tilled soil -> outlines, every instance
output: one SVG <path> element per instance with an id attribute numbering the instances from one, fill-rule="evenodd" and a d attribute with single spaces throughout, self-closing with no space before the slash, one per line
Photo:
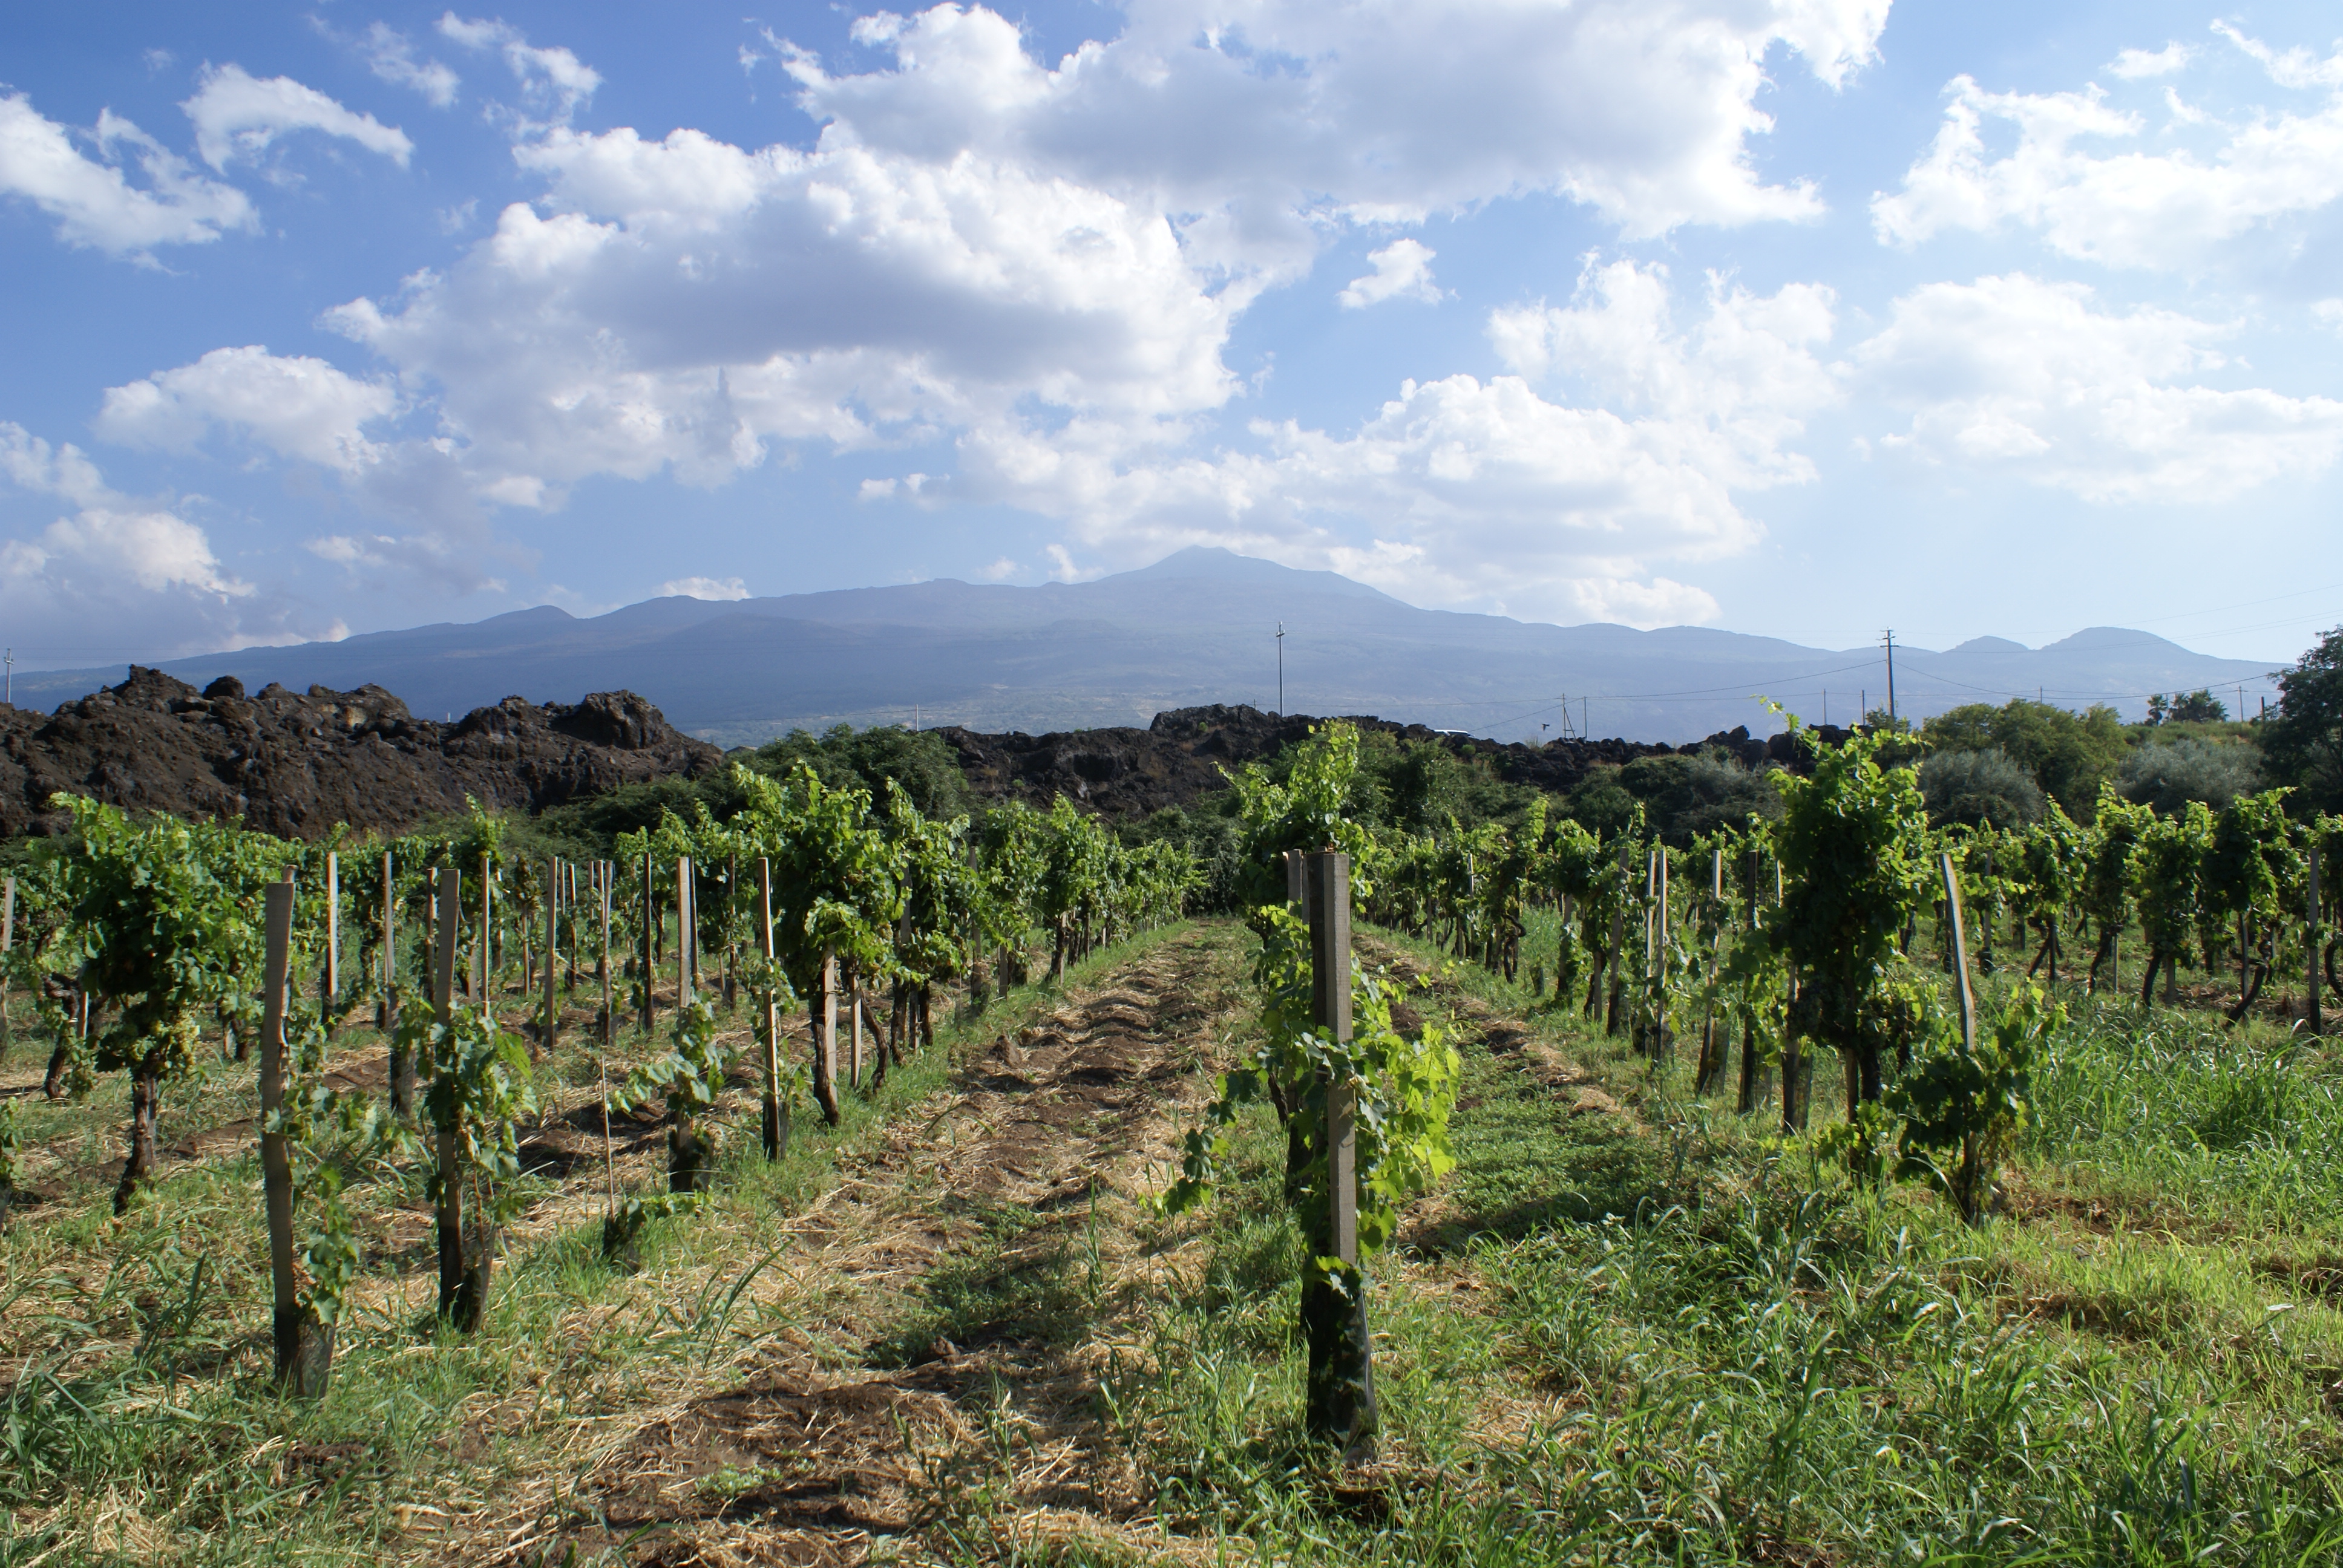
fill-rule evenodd
<path id="1" fill-rule="evenodd" d="M 1128 1228 L 1163 1178 L 1187 1119 L 1210 1088 L 1203 1072 L 1244 1004 L 1238 962 L 1226 932 L 1201 929 L 1153 946 L 1019 1033 L 996 1039 L 961 1068 L 949 1090 L 910 1110 L 791 1226 L 786 1261 L 759 1302 L 786 1322 L 736 1360 L 731 1375 L 679 1390 L 672 1403 L 606 1424 L 623 1432 L 585 1463 L 522 1485 L 513 1505 L 465 1522 L 445 1551 L 458 1561 L 586 1561 L 614 1550 L 629 1562 L 669 1563 L 843 1563 L 910 1548 L 940 1521 L 963 1519 L 979 1494 L 1045 1533 L 1108 1531 L 1143 1506 L 1134 1480 L 1101 1439 L 1094 1400 L 1121 1302 L 1144 1288 Z"/>

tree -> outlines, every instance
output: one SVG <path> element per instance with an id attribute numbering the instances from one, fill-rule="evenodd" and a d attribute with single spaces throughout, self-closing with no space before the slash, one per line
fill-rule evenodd
<path id="1" fill-rule="evenodd" d="M 2080 714 L 2046 703 L 2016 699 L 1997 709 L 1982 703 L 1958 707 L 1928 721 L 1923 735 L 1936 751 L 2001 749 L 2029 771 L 2041 790 L 2054 799 L 2077 821 L 2086 821 L 2096 804 L 2100 783 L 2113 773 L 2124 759 L 2127 744 L 2123 723 L 2114 709 L 2098 704 Z"/>
<path id="2" fill-rule="evenodd" d="M 2046 798 L 2029 769 L 1997 747 L 1988 750 L 1948 750 L 1934 752 L 1922 761 L 1916 778 L 1930 821 L 1937 826 L 2024 828 L 2041 820 Z"/>
<path id="3" fill-rule="evenodd" d="M 2200 801 L 2217 813 L 2239 795 L 2253 791 L 2261 772 L 2254 748 L 2248 744 L 2221 744 L 2191 738 L 2170 743 L 2144 744 L 2127 759 L 2117 777 L 2117 787 L 2127 799 L 2149 806 L 2167 817 L 2181 813 L 2190 801 Z"/>
<path id="4" fill-rule="evenodd" d="M 2328 631 L 2288 670 L 2275 673 L 2281 695 L 2276 714 L 2262 729 L 2261 746 L 2266 777 L 2272 783 L 2294 786 L 2295 793 L 2288 800 L 2289 809 L 2299 816 L 2343 809 L 2343 626 Z"/>
<path id="5" fill-rule="evenodd" d="M 2174 700 L 2167 721 L 2180 723 L 2218 723 L 2227 719 L 2228 714 L 2225 705 L 2213 696 L 2209 689 L 2201 688 L 2195 691 L 2185 694 Z"/>

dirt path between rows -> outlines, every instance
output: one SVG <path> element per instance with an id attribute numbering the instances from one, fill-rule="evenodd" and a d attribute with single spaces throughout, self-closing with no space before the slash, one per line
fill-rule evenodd
<path id="1" fill-rule="evenodd" d="M 1600 1078 L 1513 1016 L 1453 981 L 1428 970 L 1416 956 L 1369 931 L 1357 931 L 1353 940 L 1358 957 L 1368 966 L 1384 968 L 1393 976 L 1411 984 L 1431 973 L 1430 992 L 1460 1031 L 1459 1050 L 1478 1047 L 1497 1057 L 1520 1056 L 1522 1066 L 1550 1091 L 1568 1099 L 1576 1112 L 1634 1116 L 1601 1086 Z M 1394 1014 L 1403 1032 L 1413 1032 L 1419 1009 L 1403 1002 Z"/>
<path id="2" fill-rule="evenodd" d="M 1100 1438 L 1095 1395 L 1121 1294 L 1136 1287 L 1130 1232 L 1210 1085 L 1209 1064 L 1245 1006 L 1241 957 L 1225 929 L 1182 933 L 1137 955 L 1015 1035 L 997 1038 L 965 1063 L 948 1090 L 900 1115 L 874 1149 L 840 1171 L 838 1185 L 789 1224 L 784 1257 L 752 1286 L 763 1332 L 727 1376 L 712 1376 L 664 1408 L 617 1412 L 598 1429 L 620 1434 L 513 1488 L 511 1503 L 465 1522 L 447 1556 L 467 1562 L 583 1562 L 613 1549 L 631 1563 L 847 1563 L 893 1553 L 990 1488 L 1030 1522 L 1062 1514 L 1070 1529 L 1107 1526 L 1141 1505 Z"/>

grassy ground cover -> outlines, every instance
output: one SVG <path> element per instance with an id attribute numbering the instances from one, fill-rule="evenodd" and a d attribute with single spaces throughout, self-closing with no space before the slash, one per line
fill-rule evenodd
<path id="1" fill-rule="evenodd" d="M 267 1392 L 256 1171 L 246 1142 L 206 1143 L 118 1225 L 101 1175 L 15 1221 L 0 1241 L 3 1562 L 163 1561 L 1310 1563 L 2317 1563 L 2343 1559 L 2343 1131 L 2333 1050 L 2259 1019 L 2232 1031 L 2207 1013 L 2077 1003 L 1999 1216 L 1973 1229 L 1922 1188 L 1865 1189 L 1686 1085 L 1684 1062 L 1655 1071 L 1563 1006 L 1386 932 L 1361 933 L 1371 958 L 1423 980 L 1410 1010 L 1454 1031 L 1465 1063 L 1453 1175 L 1417 1204 L 1373 1276 L 1381 1460 L 1350 1471 L 1302 1442 L 1295 1240 L 1278 1191 L 1283 1147 L 1265 1115 L 1243 1124 L 1239 1176 L 1206 1211 L 1168 1221 L 1151 1210 L 1181 1130 L 1250 1033 L 1242 928 L 1209 921 L 1161 932 L 997 1006 L 824 1132 L 807 1128 L 779 1168 L 734 1156 L 703 1211 L 655 1224 L 634 1273 L 598 1260 L 599 1121 L 582 1161 L 551 1161 L 498 1275 L 488 1325 L 468 1342 L 435 1330 L 420 1187 L 384 1179 L 366 1203 L 370 1271 L 324 1402 L 299 1407 Z M 598 1099 L 597 1063 L 574 1046 L 548 1064 L 566 1117 Z M 659 1154 L 648 1122 L 618 1170 L 646 1182 Z"/>

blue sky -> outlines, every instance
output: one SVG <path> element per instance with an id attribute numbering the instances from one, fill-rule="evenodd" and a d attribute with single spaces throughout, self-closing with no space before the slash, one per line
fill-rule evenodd
<path id="1" fill-rule="evenodd" d="M 0 623 L 21 666 L 95 664 L 486 615 L 545 602 L 586 614 L 666 591 L 769 594 L 940 577 L 1027 583 L 1126 568 L 1195 542 L 1351 574 L 1415 603 L 1568 623 L 1703 624 L 1848 647 L 1888 626 L 1922 647 L 1991 633 L 2037 645 L 2091 624 L 2138 625 L 2212 653 L 2288 658 L 2338 617 L 2343 385 L 2343 24 L 2329 5 L 1887 5 L 1882 0 L 1626 0 L 1463 5 L 1228 0 L 915 11 L 641 7 L 25 4 L 0 41 Z"/>

